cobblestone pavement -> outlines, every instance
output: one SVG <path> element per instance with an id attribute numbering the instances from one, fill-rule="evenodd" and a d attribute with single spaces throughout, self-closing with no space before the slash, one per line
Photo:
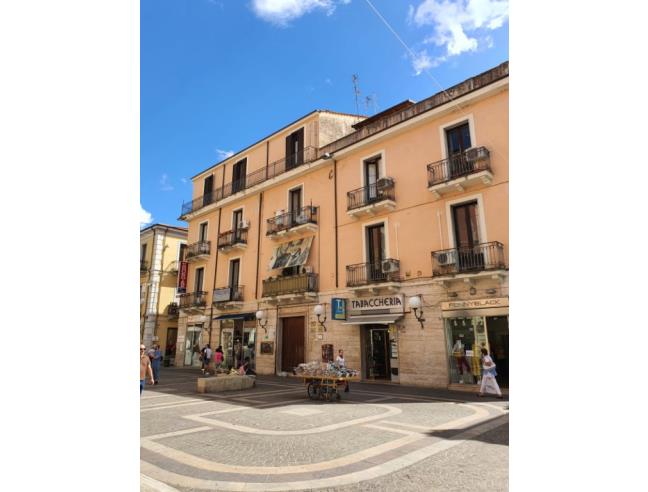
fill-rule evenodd
<path id="1" fill-rule="evenodd" d="M 259 377 L 255 388 L 243 391 L 201 395 L 194 390 L 199 371 L 194 369 L 163 368 L 159 386 L 147 386 L 141 398 L 141 491 L 277 491 L 281 490 L 356 491 L 424 491 L 437 490 L 508 491 L 508 402 L 464 393 L 383 384 L 355 383 L 339 402 L 309 401 L 302 380 L 290 378 Z"/>

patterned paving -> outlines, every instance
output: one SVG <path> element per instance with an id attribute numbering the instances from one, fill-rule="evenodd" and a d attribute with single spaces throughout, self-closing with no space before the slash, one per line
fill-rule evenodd
<path id="1" fill-rule="evenodd" d="M 470 401 L 468 397 L 422 389 L 355 384 L 340 402 L 315 402 L 308 400 L 305 389 L 299 381 L 260 377 L 256 387 L 250 390 L 212 395 L 195 394 L 195 374 L 189 371 L 169 370 L 162 374 L 163 384 L 147 388 L 141 400 L 141 456 L 142 490 L 251 490 L 366 490 L 393 490 L 389 484 L 401 474 L 407 474 L 399 481 L 411 484 L 411 490 L 418 490 L 417 480 L 408 482 L 409 470 L 425 465 L 420 474 L 431 482 L 445 475 L 445 470 L 434 471 L 434 463 L 445 459 L 450 452 L 466 451 L 478 470 L 481 464 L 472 453 L 475 447 L 490 446 L 496 454 L 508 459 L 508 438 L 501 435 L 508 427 L 508 403 L 499 401 Z M 483 477 L 470 486 L 470 490 L 507 490 L 507 461 L 503 461 L 495 483 Z M 483 437 L 497 434 L 492 443 Z M 481 488 L 479 484 L 489 484 L 489 489 Z"/>

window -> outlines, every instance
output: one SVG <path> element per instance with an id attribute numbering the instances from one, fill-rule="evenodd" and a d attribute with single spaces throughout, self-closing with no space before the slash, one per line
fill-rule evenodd
<path id="1" fill-rule="evenodd" d="M 209 223 L 205 222 L 200 224 L 199 229 L 199 241 L 204 243 L 207 239 L 207 230 L 208 224 Z"/>
<path id="2" fill-rule="evenodd" d="M 466 168 L 473 164 L 466 161 L 464 152 L 471 147 L 470 131 L 468 121 L 459 125 L 446 130 L 446 135 L 447 153 L 449 161 L 449 173 L 451 178 L 463 175 L 472 170 Z"/>
<path id="3" fill-rule="evenodd" d="M 460 271 L 476 270 L 484 268 L 484 254 L 478 246 L 480 243 L 480 239 L 478 223 L 478 208 L 476 200 L 465 204 L 453 206 L 452 210 L 455 244 L 457 251 L 458 266 Z"/>
<path id="4" fill-rule="evenodd" d="M 142 262 L 146 261 L 147 245 L 148 244 L 142 244 L 141 247 L 141 254 L 140 258 L 141 262 Z"/>
<path id="5" fill-rule="evenodd" d="M 181 243 L 180 246 L 179 256 L 179 260 L 180 262 L 185 261 L 187 246 L 187 244 L 185 243 Z"/>
<path id="6" fill-rule="evenodd" d="M 203 291 L 204 268 L 205 267 L 201 267 L 196 269 L 195 283 L 195 287 L 194 292 L 199 292 Z"/>
<path id="7" fill-rule="evenodd" d="M 380 156 L 378 156 L 364 161 L 364 175 L 366 194 L 366 201 L 371 202 L 377 198 L 377 188 L 376 184 L 379 178 Z"/>
<path id="8" fill-rule="evenodd" d="M 385 259 L 385 240 L 384 223 L 373 225 L 366 228 L 367 240 L 368 280 L 377 281 L 382 279 L 383 275 L 381 262 Z"/>
<path id="9" fill-rule="evenodd" d="M 290 222 L 290 226 L 293 226 L 297 224 L 297 219 L 301 212 L 302 206 L 302 189 L 301 187 L 289 191 L 289 202 Z"/>
<path id="10" fill-rule="evenodd" d="M 235 164 L 233 168 L 232 187 L 232 193 L 235 193 L 244 189 L 245 189 L 246 175 L 246 171 L 247 159 L 243 159 Z"/>
<path id="11" fill-rule="evenodd" d="M 204 179 L 203 200 L 203 207 L 213 202 L 213 185 L 214 179 L 213 174 Z"/>
<path id="12" fill-rule="evenodd" d="M 239 284 L 240 262 L 239 258 L 234 260 L 230 261 L 229 274 L 229 286 L 233 291 L 237 289 Z"/>
<path id="13" fill-rule="evenodd" d="M 304 129 L 302 128 L 286 137 L 286 154 L 285 165 L 287 171 L 303 163 L 304 159 L 303 153 L 304 151 Z"/>

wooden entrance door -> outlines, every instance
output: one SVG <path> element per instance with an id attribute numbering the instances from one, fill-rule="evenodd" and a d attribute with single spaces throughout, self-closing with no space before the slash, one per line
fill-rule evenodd
<path id="1" fill-rule="evenodd" d="M 289 372 L 299 364 L 305 362 L 304 357 L 304 342 L 305 338 L 304 333 L 304 317 L 290 317 L 286 318 L 282 318 L 282 345 L 281 370 Z"/>

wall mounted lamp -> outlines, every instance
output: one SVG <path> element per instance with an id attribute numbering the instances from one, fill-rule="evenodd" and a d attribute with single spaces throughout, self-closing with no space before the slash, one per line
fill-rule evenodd
<path id="1" fill-rule="evenodd" d="M 417 320 L 421 325 L 421 329 L 424 329 L 424 324 L 425 319 L 423 316 L 422 304 L 420 296 L 413 296 L 409 298 L 409 305 L 413 312 Z"/>
<path id="2" fill-rule="evenodd" d="M 256 313 L 256 318 L 259 326 L 265 330 L 265 333 L 267 333 L 267 329 L 266 326 L 268 322 L 267 318 L 266 317 L 266 312 L 262 310 L 258 310 Z"/>
<path id="3" fill-rule="evenodd" d="M 319 304 L 314 307 L 314 313 L 317 317 L 317 320 L 319 324 L 323 327 L 324 331 L 326 331 L 325 321 L 326 321 L 325 309 L 323 305 Z M 323 314 L 324 318 L 322 320 L 321 317 Z"/>

